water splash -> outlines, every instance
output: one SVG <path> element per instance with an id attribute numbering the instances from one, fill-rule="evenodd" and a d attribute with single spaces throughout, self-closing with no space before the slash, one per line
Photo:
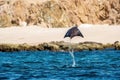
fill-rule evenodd
<path id="1" fill-rule="evenodd" d="M 74 49 L 73 49 L 71 44 L 71 40 L 70 38 L 69 50 L 69 52 L 72 58 L 72 63 L 73 61 L 72 67 L 75 67 L 76 63 L 74 55 Z"/>
<path id="2" fill-rule="evenodd" d="M 75 67 L 76 64 L 74 55 L 74 51 L 73 48 L 71 52 L 69 49 L 69 52 L 72 58 L 72 63 L 73 61 L 72 67 Z"/>

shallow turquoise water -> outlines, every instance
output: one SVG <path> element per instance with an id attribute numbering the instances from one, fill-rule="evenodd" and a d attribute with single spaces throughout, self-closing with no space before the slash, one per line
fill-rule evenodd
<path id="1" fill-rule="evenodd" d="M 98 50 L 94 51 L 90 51 L 74 52 L 75 56 L 76 63 L 76 67 L 71 67 L 72 63 L 72 60 L 70 54 L 67 52 L 60 52 L 42 51 L 30 51 L 12 52 L 0 52 L 0 80 L 120 80 L 120 50 L 106 49 L 108 50 L 101 50 L 103 51 Z"/>

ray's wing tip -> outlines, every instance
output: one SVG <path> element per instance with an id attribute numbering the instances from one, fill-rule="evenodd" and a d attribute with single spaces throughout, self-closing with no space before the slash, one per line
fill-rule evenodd
<path id="1" fill-rule="evenodd" d="M 83 39 L 84 37 L 84 35 L 82 34 Z"/>
<path id="2" fill-rule="evenodd" d="M 82 38 L 85 38 L 83 37 L 85 36 L 81 35 Z"/>
<path id="3" fill-rule="evenodd" d="M 65 34 L 64 38 L 68 37 L 66 36 Z"/>

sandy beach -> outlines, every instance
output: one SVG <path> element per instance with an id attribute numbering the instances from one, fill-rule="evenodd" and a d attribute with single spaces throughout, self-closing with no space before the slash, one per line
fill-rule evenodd
<path id="1" fill-rule="evenodd" d="M 43 28 L 36 26 L 26 26 L 24 27 L 14 27 L 4 28 L 0 28 L 0 44 L 21 44 L 26 43 L 31 45 L 35 45 L 46 42 L 57 41 L 63 41 L 68 42 L 71 40 L 68 38 L 64 38 L 65 33 L 66 33 L 69 28 Z M 84 37 L 84 38 L 79 37 L 75 37 L 72 39 L 72 43 L 76 43 L 88 41 L 104 43 L 104 44 L 109 43 L 114 43 L 116 41 L 120 41 L 120 27 L 119 25 L 115 26 L 101 25 L 91 25 L 85 24 L 80 26 L 79 27 L 80 31 L 83 33 Z"/>

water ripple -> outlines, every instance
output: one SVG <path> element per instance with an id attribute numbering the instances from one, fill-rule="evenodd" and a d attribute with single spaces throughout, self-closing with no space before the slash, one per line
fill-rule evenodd
<path id="1" fill-rule="evenodd" d="M 68 52 L 60 52 L 42 51 L 30 51 L 12 52 L 0 52 L 0 80 L 119 80 L 120 78 L 120 50 L 107 49 L 107 50 L 86 51 L 78 52 L 74 52 L 75 56 L 76 63 L 76 67 L 71 67 L 72 61 L 71 57 Z"/>

